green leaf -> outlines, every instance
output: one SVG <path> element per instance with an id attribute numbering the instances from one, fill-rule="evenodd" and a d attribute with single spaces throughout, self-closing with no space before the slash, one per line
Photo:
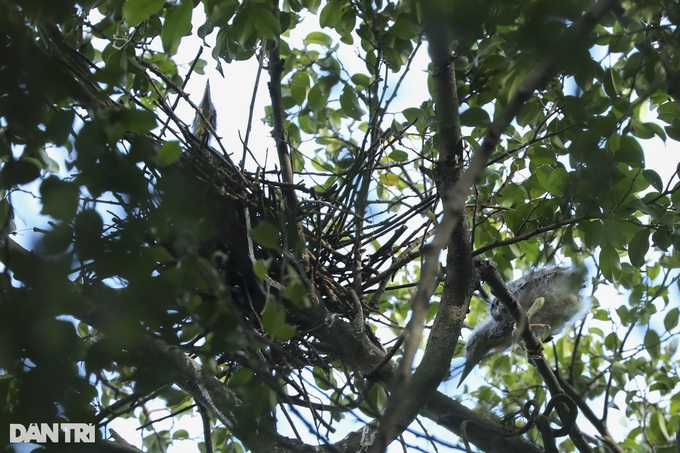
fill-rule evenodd
<path id="1" fill-rule="evenodd" d="M 607 349 L 611 351 L 615 351 L 618 347 L 618 338 L 616 334 L 612 333 L 609 333 L 605 339 L 604 344 Z"/>
<path id="2" fill-rule="evenodd" d="M 325 33 L 317 31 L 308 34 L 304 41 L 305 45 L 316 44 L 326 47 L 330 47 L 333 41 L 331 37 Z"/>
<path id="3" fill-rule="evenodd" d="M 235 387 L 243 385 L 251 381 L 255 373 L 249 368 L 243 367 L 237 370 L 236 372 L 231 375 L 228 381 L 228 384 Z"/>
<path id="4" fill-rule="evenodd" d="M 564 187 L 568 177 L 567 171 L 563 168 L 559 167 L 554 169 L 550 176 L 548 180 L 548 186 L 547 190 L 552 194 L 558 196 L 562 196 L 564 193 Z"/>
<path id="5" fill-rule="evenodd" d="M 509 207 L 516 206 L 524 202 L 527 196 L 527 194 L 523 187 L 517 184 L 510 183 L 506 185 L 506 186 L 499 201 L 503 207 Z"/>
<path id="6" fill-rule="evenodd" d="M 252 232 L 252 239 L 263 247 L 274 250 L 278 250 L 280 248 L 279 241 L 280 232 L 273 224 L 263 221 L 254 228 Z"/>
<path id="7" fill-rule="evenodd" d="M 159 149 L 157 153 L 156 157 L 158 161 L 161 165 L 170 165 L 176 162 L 180 158 L 181 154 L 181 147 L 178 141 L 165 141 Z"/>
<path id="8" fill-rule="evenodd" d="M 153 111 L 149 110 L 125 109 L 120 111 L 118 115 L 114 117 L 124 126 L 126 131 L 131 131 L 141 133 L 145 133 L 149 132 L 157 126 L 156 116 Z"/>
<path id="9" fill-rule="evenodd" d="M 165 5 L 165 0 L 127 0 L 123 6 L 122 11 L 123 11 L 123 15 L 128 25 L 135 26 L 146 20 L 161 9 Z"/>
<path id="10" fill-rule="evenodd" d="M 183 429 L 180 429 L 176 431 L 172 434 L 173 441 L 175 439 L 185 439 L 189 438 L 189 435 L 187 430 Z"/>
<path id="11" fill-rule="evenodd" d="M 367 397 L 367 401 L 370 405 L 370 407 L 375 411 L 376 409 L 379 413 L 383 411 L 387 404 L 388 399 L 387 394 L 385 390 L 382 386 L 375 384 L 370 390 Z"/>
<path id="12" fill-rule="evenodd" d="M 672 123 L 674 124 L 665 127 L 665 131 L 668 136 L 669 137 L 673 139 L 673 140 L 680 141 L 680 125 L 676 124 L 676 122 Z"/>
<path id="13" fill-rule="evenodd" d="M 646 228 L 636 233 L 631 240 L 628 249 L 629 258 L 632 265 L 641 268 L 645 263 L 645 256 L 650 247 L 649 238 L 650 232 Z"/>
<path id="14" fill-rule="evenodd" d="M 327 105 L 328 99 L 330 92 L 322 88 L 321 84 L 315 84 L 310 90 L 307 97 L 307 104 L 310 109 L 317 111 L 321 109 Z"/>
<path id="15" fill-rule="evenodd" d="M 644 337 L 644 345 L 647 351 L 652 358 L 653 359 L 657 359 L 660 354 L 660 339 L 658 334 L 652 329 L 648 329 Z"/>
<path id="16" fill-rule="evenodd" d="M 643 177 L 659 192 L 663 191 L 663 183 L 661 178 L 656 171 L 647 169 L 642 172 Z"/>
<path id="17" fill-rule="evenodd" d="M 666 420 L 663 411 L 655 411 L 656 417 L 652 417 L 652 426 L 658 426 L 659 435 L 656 436 L 669 442 L 672 438 L 667 429 L 666 424 Z M 674 384 L 669 387 L 673 388 Z"/>
<path id="18" fill-rule="evenodd" d="M 59 170 L 59 163 L 53 159 L 49 156 L 45 149 L 40 149 L 39 151 L 40 159 L 41 163 L 42 161 L 43 166 L 48 172 L 53 173 L 57 173 Z"/>
<path id="19" fill-rule="evenodd" d="M 488 112 L 481 108 L 477 107 L 473 107 L 468 109 L 461 113 L 460 118 L 461 123 L 463 126 L 478 127 L 487 127 L 490 123 L 490 118 Z"/>
<path id="20" fill-rule="evenodd" d="M 296 105 L 302 105 L 307 95 L 307 91 L 309 88 L 309 77 L 307 73 L 303 72 L 296 72 L 292 77 L 290 83 L 290 90 L 291 96 L 295 101 Z"/>
<path id="21" fill-rule="evenodd" d="M 303 5 L 312 13 L 315 15 L 321 3 L 321 0 L 301 0 Z"/>
<path id="22" fill-rule="evenodd" d="M 541 165 L 535 169 L 534 173 L 542 187 L 548 192 L 550 188 L 550 178 L 554 170 L 552 166 L 543 164 L 545 165 Z"/>
<path id="23" fill-rule="evenodd" d="M 51 216 L 56 219 L 65 220 L 71 220 L 75 215 L 79 202 L 79 187 L 75 183 L 63 181 L 53 175 L 44 180 L 40 187 L 40 193 L 43 205 L 42 210 L 42 214 Z"/>
<path id="24" fill-rule="evenodd" d="M 420 108 L 416 108 L 412 107 L 410 108 L 406 108 L 406 109 L 402 111 L 402 113 L 407 121 L 410 122 L 414 122 L 423 116 L 423 112 Z"/>
<path id="25" fill-rule="evenodd" d="M 612 69 L 607 70 L 607 73 L 604 77 L 604 87 L 605 91 L 610 97 L 615 98 L 625 90 L 626 88 L 625 84 L 618 71 L 612 68 Z"/>
<path id="26" fill-rule="evenodd" d="M 617 150 L 615 156 L 618 161 L 628 163 L 631 167 L 638 168 L 644 166 L 645 159 L 644 158 L 644 152 L 639 142 L 635 138 L 628 136 L 622 136 L 620 139 L 619 145 Z"/>
<path id="27" fill-rule="evenodd" d="M 320 367 L 314 366 L 312 371 L 312 375 L 317 386 L 322 390 L 329 390 L 333 389 L 337 387 L 337 382 L 333 373 L 327 371 Z"/>
<path id="28" fill-rule="evenodd" d="M 414 37 L 417 36 L 421 29 L 418 25 L 414 24 L 411 20 L 404 16 L 400 16 L 396 21 L 393 26 L 389 29 L 388 33 L 403 39 L 405 40 L 409 40 Z"/>
<path id="29" fill-rule="evenodd" d="M 678 326 L 678 320 L 680 313 L 680 309 L 676 308 L 669 310 L 664 319 L 664 326 L 667 332 L 671 333 L 670 332 Z"/>
<path id="30" fill-rule="evenodd" d="M 603 274 L 607 279 L 613 283 L 617 282 L 621 275 L 622 271 L 620 260 L 618 253 L 614 248 L 608 245 L 603 245 L 599 255 L 599 263 Z"/>
<path id="31" fill-rule="evenodd" d="M 298 117 L 298 121 L 300 129 L 304 132 L 310 134 L 314 134 L 317 130 L 316 123 L 313 118 L 306 114 L 300 114 Z M 311 93 L 316 87 L 315 85 L 310 92 L 310 98 L 308 101 L 308 106 L 311 100 Z"/>
<path id="32" fill-rule="evenodd" d="M 322 10 L 319 16 L 319 23 L 322 28 L 335 28 L 335 27 L 341 19 L 343 14 L 341 2 L 336 0 L 329 0 L 326 5 Z"/>
<path id="33" fill-rule="evenodd" d="M 663 267 L 667 269 L 676 269 L 680 268 L 680 254 L 676 253 L 671 254 L 664 254 L 659 260 L 659 264 Z M 678 246 L 675 243 L 676 251 Z M 676 238 L 677 241 L 677 235 Z"/>
<path id="34" fill-rule="evenodd" d="M 660 120 L 670 124 L 677 118 L 680 117 L 680 108 L 675 101 L 669 101 L 659 106 L 656 111 L 657 116 Z"/>
<path id="35" fill-rule="evenodd" d="M 282 292 L 282 295 L 293 303 L 296 307 L 309 307 L 309 302 L 307 288 L 305 284 L 299 281 L 288 283 Z"/>
<path id="36" fill-rule="evenodd" d="M 272 298 L 269 298 L 266 303 L 261 318 L 264 329 L 273 339 L 284 341 L 288 340 L 294 337 L 296 333 L 295 327 L 286 323 L 286 311 L 284 306 L 279 302 Z"/>
<path id="37" fill-rule="evenodd" d="M 393 173 L 389 172 L 384 172 L 386 173 L 382 173 L 379 177 L 380 182 L 385 186 L 398 186 L 400 181 L 399 177 Z"/>
<path id="38" fill-rule="evenodd" d="M 504 212 L 504 218 L 509 227 L 515 234 L 519 234 L 522 228 L 526 226 L 527 219 L 535 207 L 534 207 L 533 203 L 527 202 L 529 203 L 522 204 L 513 210 Z"/>
<path id="39" fill-rule="evenodd" d="M 242 446 L 238 443 L 232 441 L 225 445 L 225 452 L 228 453 L 245 453 L 245 451 Z"/>
<path id="40" fill-rule="evenodd" d="M 103 246 L 101 239 L 103 233 L 104 223 L 99 213 L 92 209 L 85 209 L 77 214 L 74 222 L 74 226 L 73 230 L 75 239 L 74 248 L 81 260 L 100 259 Z"/>
<path id="41" fill-rule="evenodd" d="M 40 177 L 42 166 L 36 159 L 30 158 L 22 158 L 19 160 L 11 160 L 5 163 L 0 172 L 0 179 L 2 182 L 2 187 L 8 189 L 15 186 L 29 183 Z"/>
<path id="42" fill-rule="evenodd" d="M 408 158 L 408 154 L 406 151 L 400 150 L 394 150 L 393 152 L 389 154 L 389 158 L 395 161 L 399 162 L 403 162 L 407 160 Z"/>
<path id="43" fill-rule="evenodd" d="M 268 260 L 258 259 L 253 266 L 253 270 L 257 278 L 261 281 L 263 281 L 265 276 L 266 276 L 271 262 Z"/>
<path id="44" fill-rule="evenodd" d="M 266 8 L 257 8 L 253 15 L 255 28 L 264 36 L 270 39 L 277 38 L 281 33 L 281 24 L 271 11 Z"/>
<path id="45" fill-rule="evenodd" d="M 352 75 L 351 80 L 356 86 L 358 88 L 368 88 L 371 83 L 371 78 L 368 76 L 364 74 L 360 73 L 355 73 L 357 74 Z"/>
<path id="46" fill-rule="evenodd" d="M 517 123 L 521 126 L 526 126 L 534 122 L 542 110 L 542 107 L 538 101 L 534 100 L 530 100 L 523 106 L 516 118 Z"/>
<path id="47" fill-rule="evenodd" d="M 547 148 L 543 146 L 531 146 L 528 151 L 528 155 L 530 159 L 531 165 L 533 167 L 537 167 L 546 164 L 550 165 L 556 163 L 556 154 L 554 150 Z"/>
<path id="48" fill-rule="evenodd" d="M 597 220 L 591 221 L 584 221 L 578 225 L 577 229 L 582 232 L 583 238 L 587 247 L 593 249 L 595 248 L 604 242 L 604 238 L 603 225 L 601 221 Z"/>
<path id="49" fill-rule="evenodd" d="M 655 246 L 659 248 L 664 251 L 667 251 L 672 244 L 672 235 L 666 230 L 662 228 L 656 230 L 652 235 L 652 240 Z"/>
<path id="50" fill-rule="evenodd" d="M 363 113 L 364 113 L 359 104 L 358 98 L 354 92 L 350 87 L 345 87 L 340 97 L 340 104 L 344 112 L 350 117 L 356 120 L 361 120 Z"/>
<path id="51" fill-rule="evenodd" d="M 181 41 L 182 37 L 189 35 L 192 29 L 191 23 L 192 13 L 192 2 L 184 0 L 180 4 L 170 9 L 167 14 L 166 19 L 161 32 L 161 39 L 165 53 L 170 56 L 175 54 Z"/>
<path id="52" fill-rule="evenodd" d="M 0 225 L 3 225 L 7 230 L 5 231 L 16 231 L 16 226 L 14 220 L 14 211 L 9 200 L 6 196 L 5 198 L 0 198 Z M 3 282 L 3 278 L 0 276 L 0 287 Z"/>
<path id="53" fill-rule="evenodd" d="M 293 171 L 296 173 L 300 173 L 304 170 L 305 160 L 305 156 L 296 148 L 291 149 L 291 159 L 293 167 Z"/>
<path id="54" fill-rule="evenodd" d="M 245 6 L 240 9 L 233 21 L 229 36 L 231 38 L 235 40 L 240 46 L 250 46 L 255 39 L 256 39 L 257 31 L 253 24 L 255 20 L 254 16 L 259 12 L 248 3 L 245 3 Z M 230 46 L 229 51 L 235 58 L 237 55 L 238 48 L 231 48 Z"/>
<path id="55" fill-rule="evenodd" d="M 46 130 L 49 137 L 55 145 L 60 146 L 65 143 L 71 133 L 75 115 L 75 110 L 58 110 L 51 118 L 46 126 Z"/>

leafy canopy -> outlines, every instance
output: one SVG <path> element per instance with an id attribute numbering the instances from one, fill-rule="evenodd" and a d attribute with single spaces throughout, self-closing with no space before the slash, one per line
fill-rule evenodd
<path id="1" fill-rule="evenodd" d="M 442 451 L 468 441 L 483 451 L 536 451 L 559 447 L 560 451 L 672 451 L 680 421 L 680 390 L 677 357 L 680 181 L 675 148 L 680 137 L 679 6 L 672 1 L 514 1 L 217 0 L 9 1 L 0 2 L 0 168 L 3 275 L 0 281 L 0 407 L 3 423 L 89 422 L 106 429 L 117 418 L 136 418 L 144 433 L 143 451 L 162 451 L 188 437 L 203 451 L 381 451 L 396 439 L 409 447 Z M 481 382 L 461 397 L 447 384 L 462 352 L 460 334 L 483 319 L 485 291 L 476 268 L 489 259 L 506 279 L 546 264 L 587 265 L 594 308 L 584 324 L 546 347 L 547 372 L 537 373 L 520 354 L 499 354 L 481 363 Z M 208 146 L 179 111 L 202 108 L 185 90 L 188 79 L 245 59 L 258 63 L 246 86 L 212 80 L 221 103 L 231 91 L 262 85 L 268 97 L 264 111 L 242 110 L 243 124 L 219 124 L 232 132 L 260 119 L 272 131 L 265 149 L 255 149 L 245 129 L 242 142 L 225 143 L 210 126 Z M 203 419 L 204 433 L 159 428 L 148 404 L 165 406 L 174 419 L 194 413 Z M 178 50 L 190 39 L 201 39 L 211 54 L 188 58 Z M 96 451 L 126 451 L 126 439 L 111 440 L 101 428 Z M 584 415 L 567 435 L 556 429 L 567 407 Z M 508 438 L 506 421 L 528 416 L 527 429 Z M 525 409 L 546 409 L 548 429 Z M 651 163 L 651 155 L 663 155 L 661 168 Z M 569 397 L 558 396 L 550 374 Z M 421 86 L 412 84 L 427 69 Z"/>

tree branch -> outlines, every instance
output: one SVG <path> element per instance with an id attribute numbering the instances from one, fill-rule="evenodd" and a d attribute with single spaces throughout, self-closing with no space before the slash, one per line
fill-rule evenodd
<path id="1" fill-rule="evenodd" d="M 285 135 L 284 122 L 285 124 L 285 116 L 282 103 L 281 82 L 284 63 L 280 56 L 279 45 L 279 41 L 272 39 L 267 42 L 269 60 L 268 65 L 270 80 L 268 84 L 269 91 L 272 104 L 272 113 L 273 127 L 272 134 L 275 141 L 281 172 L 283 182 L 289 184 L 294 184 L 294 174 L 292 162 Z M 297 210 L 298 201 L 295 191 L 289 188 L 282 188 L 290 215 L 294 215 Z M 277 0 L 274 0 L 274 13 L 278 18 L 279 12 Z"/>
<path id="2" fill-rule="evenodd" d="M 420 413 L 453 433 L 462 436 L 461 424 L 468 422 L 467 435 L 468 440 L 483 450 L 492 453 L 530 453 L 541 451 L 522 437 L 510 438 L 502 434 L 506 431 L 502 424 L 490 420 L 485 416 L 478 414 L 444 394 L 435 390 L 424 403 Z M 398 366 L 393 360 L 383 364 L 381 360 L 386 353 L 373 343 L 363 332 L 357 331 L 356 326 L 350 322 L 337 318 L 331 323 L 324 323 L 311 330 L 313 336 L 332 347 L 328 352 L 339 358 L 344 363 L 356 369 L 365 375 L 373 371 L 372 379 L 385 385 L 391 391 Z M 352 439 L 362 438 L 366 439 L 376 435 L 376 425 L 368 425 L 346 437 L 343 441 L 348 442 Z M 323 306 L 317 306 L 314 312 L 306 311 L 310 319 L 326 319 Z M 418 378 L 418 371 L 412 380 L 422 385 L 422 379 Z"/>
<path id="3" fill-rule="evenodd" d="M 405 347 L 388 406 L 380 422 L 380 428 L 371 451 L 382 452 L 412 421 L 446 375 L 476 281 L 470 261 L 471 244 L 469 231 L 464 218 L 465 212 L 457 213 L 461 221 L 445 236 L 437 232 L 434 241 L 439 235 L 441 246 L 431 244 L 423 248 L 423 260 L 420 279 L 412 303 L 411 318 L 404 332 Z M 451 54 L 449 25 L 443 18 L 441 2 L 424 2 L 424 24 L 432 63 L 431 68 L 435 91 L 436 112 L 440 145 L 437 178 L 437 186 L 440 196 L 445 200 L 450 187 L 459 179 L 463 163 L 462 136 L 459 115 L 458 95 L 456 89 L 454 64 Z M 439 268 L 439 254 L 444 245 L 449 245 L 447 261 L 447 276 L 441 301 L 423 358 L 411 380 L 414 356 L 420 347 L 429 302 L 438 284 Z"/>
<path id="4" fill-rule="evenodd" d="M 534 236 L 566 226 L 578 223 L 584 220 L 595 218 L 596 217 L 585 216 L 568 219 L 564 219 L 547 226 L 538 228 L 528 233 L 488 244 L 473 251 L 472 256 L 478 256 L 488 251 L 496 248 L 521 242 Z"/>
<path id="5" fill-rule="evenodd" d="M 616 443 L 607 428 L 605 423 L 597 417 L 575 388 L 561 377 L 559 374 L 556 374 L 556 378 L 565 392 L 576 404 L 581 410 L 583 414 L 597 430 L 600 435 L 599 439 L 604 444 L 613 452 L 620 453 L 625 453 Z"/>

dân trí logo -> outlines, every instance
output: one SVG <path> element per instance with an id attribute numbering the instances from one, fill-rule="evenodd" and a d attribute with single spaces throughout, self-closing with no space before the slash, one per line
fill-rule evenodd
<path id="1" fill-rule="evenodd" d="M 32 442 L 35 443 L 45 443 L 49 441 L 55 443 L 95 443 L 95 428 L 94 424 L 80 423 L 32 423 L 27 426 L 20 424 L 13 423 L 9 425 L 9 438 L 10 443 Z"/>

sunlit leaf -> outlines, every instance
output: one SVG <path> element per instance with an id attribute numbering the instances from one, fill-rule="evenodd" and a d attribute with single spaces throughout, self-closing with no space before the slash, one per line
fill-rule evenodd
<path id="1" fill-rule="evenodd" d="M 312 44 L 316 44 L 321 45 L 329 48 L 332 44 L 332 38 L 325 33 L 321 32 L 310 32 L 306 37 L 304 41 L 306 45 Z"/>
<path id="2" fill-rule="evenodd" d="M 382 173 L 379 178 L 381 183 L 386 186 L 398 186 L 400 181 L 399 177 L 393 173 Z"/>

